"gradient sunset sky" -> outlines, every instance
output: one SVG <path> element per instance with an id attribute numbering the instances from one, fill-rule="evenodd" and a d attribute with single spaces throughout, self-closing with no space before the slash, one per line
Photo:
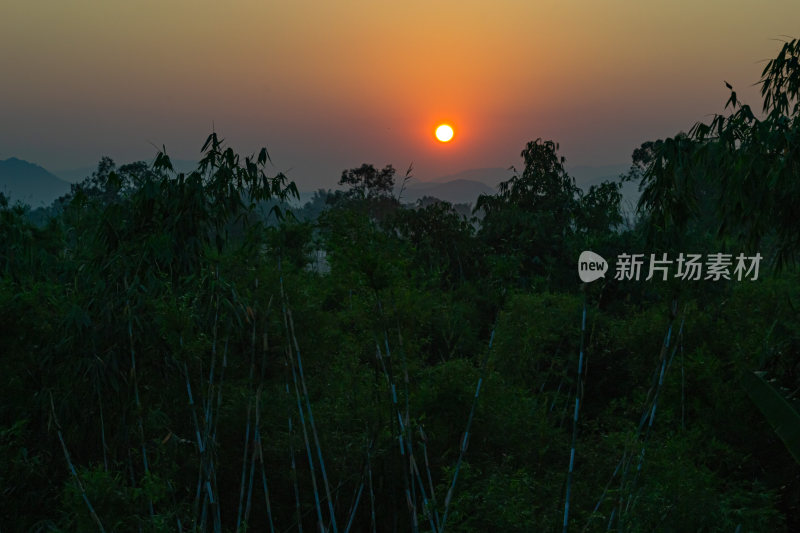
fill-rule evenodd
<path id="1" fill-rule="evenodd" d="M 795 37 L 800 19 L 800 1 L 687 1 L 593 1 L 323 2 L 203 1 L 4 1 L 0 13 L 0 159 L 14 156 L 40 164 L 52 171 L 93 166 L 105 154 L 119 162 L 152 160 L 161 144 L 174 159 L 195 159 L 212 126 L 237 152 L 247 155 L 266 145 L 278 170 L 283 171 L 303 189 L 334 186 L 343 169 L 370 162 L 379 167 L 391 162 L 401 173 L 413 161 L 416 177 L 425 180 L 471 168 L 520 166 L 520 152 L 527 141 L 540 137 L 557 141 L 569 165 L 629 164 L 631 152 L 644 141 L 672 135 L 722 110 L 728 94 L 723 81 L 732 83 L 743 100 L 760 109 L 756 83 L 766 61 L 778 52 L 781 38 Z M 443 120 L 455 126 L 455 139 L 447 146 L 434 141 L 434 127 Z"/>

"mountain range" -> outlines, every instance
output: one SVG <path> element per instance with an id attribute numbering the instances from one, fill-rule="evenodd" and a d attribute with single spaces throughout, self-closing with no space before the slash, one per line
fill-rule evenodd
<path id="1" fill-rule="evenodd" d="M 58 176 L 42 167 L 33 163 L 12 157 L 5 160 L 0 160 L 0 190 L 14 202 L 20 201 L 33 207 L 48 206 L 57 198 L 69 192 L 71 184 L 91 175 L 94 169 L 86 168 L 60 172 Z M 424 181 L 413 178 L 404 184 L 398 184 L 395 192 L 404 203 L 413 203 L 426 196 L 457 203 L 474 204 L 480 194 L 494 194 L 498 184 L 514 175 L 512 169 L 495 167 L 489 168 L 468 169 L 454 174 L 445 175 Z M 577 166 L 566 169 L 584 190 L 605 180 L 617 180 L 619 175 L 627 170 L 627 166 L 613 165 L 609 166 Z M 623 206 L 629 209 L 638 199 L 638 189 L 635 184 L 627 183 L 623 188 Z M 196 163 L 189 161 L 174 161 L 177 171 L 187 171 L 196 168 Z M 312 196 L 311 192 L 301 191 L 301 204 Z"/>
<path id="2" fill-rule="evenodd" d="M 40 166 L 23 160 L 12 157 L 8 159 L 0 161 L 0 191 L 14 202 L 19 201 L 27 204 L 34 208 L 50 205 L 54 200 L 70 191 L 70 183 L 61 179 Z"/>

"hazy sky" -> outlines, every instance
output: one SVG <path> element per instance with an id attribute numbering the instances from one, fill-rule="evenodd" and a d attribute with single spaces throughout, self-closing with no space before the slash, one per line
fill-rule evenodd
<path id="1" fill-rule="evenodd" d="M 390 162 L 403 171 L 413 161 L 417 178 L 428 179 L 470 168 L 518 166 L 525 142 L 540 137 L 557 141 L 569 165 L 626 164 L 639 143 L 676 133 L 722 109 L 728 96 L 723 81 L 731 82 L 745 101 L 761 108 L 755 84 L 765 63 L 781 46 L 776 40 L 798 29 L 800 1 L 763 1 L 494 1 L 423 2 L 345 1 L 295 2 L 175 0 L 161 1 L 4 0 L 0 12 L 0 160 L 14 155 L 40 164 L 53 171 L 94 165 L 103 154 L 122 162 L 153 158 L 162 143 L 175 159 L 195 159 L 212 126 L 240 153 L 249 154 L 266 145 L 276 166 L 305 189 L 334 185 L 342 170 L 368 162 L 380 167 Z M 432 131 L 439 121 L 450 121 L 457 134 L 449 146 L 435 142 Z"/>

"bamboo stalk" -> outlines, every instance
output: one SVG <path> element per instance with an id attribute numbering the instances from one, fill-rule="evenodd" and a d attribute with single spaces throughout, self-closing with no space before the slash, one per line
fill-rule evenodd
<path id="1" fill-rule="evenodd" d="M 290 333 L 292 341 L 295 347 L 297 364 L 298 369 L 307 411 L 312 434 L 315 444 L 327 500 L 333 533 L 338 533 L 338 531 L 328 479 L 319 438 L 317 431 L 303 370 L 301 352 L 296 338 L 291 310 L 287 307 L 286 312 L 288 316 Z"/>
<path id="2" fill-rule="evenodd" d="M 398 440 L 401 455 L 408 455 L 408 472 L 409 476 L 404 478 L 414 490 L 410 490 L 407 485 L 405 489 L 409 509 L 412 514 L 412 526 L 414 530 L 419 529 L 416 514 L 416 487 L 413 480 L 417 479 L 423 499 L 423 509 L 426 516 L 429 520 L 433 531 L 438 529 L 438 511 L 436 511 L 436 521 L 431 513 L 427 496 L 414 456 L 411 441 L 407 437 L 410 433 L 408 426 L 401 417 L 397 401 L 396 390 L 387 371 L 387 367 L 384 363 L 381 354 L 380 346 L 376 344 L 376 352 L 390 388 L 394 411 L 400 427 L 400 433 Z M 431 491 L 433 496 L 433 484 L 428 470 L 428 479 L 431 485 Z M 406 401 L 406 423 L 409 419 L 408 412 L 408 404 Z M 428 455 L 425 451 L 426 463 Z"/>
<path id="3" fill-rule="evenodd" d="M 226 337 L 223 353 L 222 369 L 220 373 L 220 380 L 217 389 L 217 416 L 213 418 L 212 427 L 209 435 L 207 430 L 205 442 L 208 456 L 207 463 L 207 471 L 210 477 L 213 488 L 218 494 L 217 484 L 216 469 L 214 465 L 214 456 L 216 448 L 216 434 L 222 395 L 222 386 L 224 378 L 224 374 L 227 367 L 227 354 L 229 338 Z M 217 505 L 216 519 L 221 529 L 221 506 Z"/>
<path id="4" fill-rule="evenodd" d="M 406 355 L 399 321 L 396 317 L 396 324 L 399 348 L 403 373 L 405 409 L 404 418 L 404 436 L 406 440 L 408 452 L 408 474 L 410 478 L 412 509 L 415 523 L 416 521 L 416 490 L 413 481 L 413 468 L 414 462 L 412 435 L 412 431 L 410 427 L 410 395 L 409 388 L 410 382 Z M 387 353 L 389 352 L 388 333 L 384 325 L 384 337 Z M 392 298 L 392 306 L 394 310 L 394 302 Z M 395 315 L 397 314 L 395 308 Z"/>
<path id="5" fill-rule="evenodd" d="M 375 503 L 375 499 L 374 495 L 372 473 L 370 456 L 370 452 L 371 444 L 367 448 L 367 460 L 368 478 L 370 494 L 371 515 L 371 524 L 372 532 L 376 533 L 376 524 Z"/>
<path id="6" fill-rule="evenodd" d="M 98 386 L 97 391 L 99 408 L 100 412 L 101 432 L 101 441 L 103 452 L 103 457 L 104 471 L 107 472 L 109 471 L 108 463 L 107 450 L 107 445 L 105 435 L 104 413 L 103 412 L 102 398 Z"/>
<path id="7" fill-rule="evenodd" d="M 681 359 L 681 429 L 685 431 L 685 385 L 684 362 L 684 356 L 683 339 L 682 330 L 680 335 L 679 333 L 679 340 Z"/>
<path id="8" fill-rule="evenodd" d="M 553 400 L 550 406 L 549 411 L 553 412 L 552 411 L 557 401 L 561 389 L 563 385 L 563 375 L 561 379 L 562 380 L 560 380 L 556 391 L 554 395 L 553 396 Z"/>
<path id="9" fill-rule="evenodd" d="M 669 359 L 667 355 L 671 338 L 672 324 L 670 324 L 661 353 L 661 368 L 656 389 L 653 395 L 652 404 L 648 420 L 647 428 L 644 434 L 641 451 L 637 467 L 627 501 L 625 511 L 625 515 L 634 508 L 636 500 L 635 491 L 640 474 L 643 466 L 647 443 L 652 430 L 660 393 L 663 387 L 664 379 L 666 371 L 670 365 L 678 348 L 677 344 L 673 349 Z M 678 334 L 681 339 L 684 323 L 682 318 Z M 622 511 L 620 511 L 620 518 L 622 515 Z"/>
<path id="10" fill-rule="evenodd" d="M 128 334 L 130 346 L 131 364 L 131 373 L 134 389 L 134 394 L 141 448 L 144 473 L 146 477 L 149 473 L 146 444 L 143 427 L 142 410 L 139 393 L 137 372 L 136 371 L 136 362 L 133 333 L 132 330 L 132 311 L 129 300 L 126 299 L 126 306 L 128 317 Z M 152 499 L 148 494 L 148 507 L 151 518 L 155 517 Z"/>
<path id="11" fill-rule="evenodd" d="M 454 492 L 460 468 L 468 446 L 469 433 L 476 409 L 483 380 L 485 376 L 488 359 L 492 348 L 496 326 L 496 320 L 495 325 L 492 330 L 487 351 L 481 364 L 480 375 L 477 384 L 471 408 L 463 438 L 461 443 L 460 450 L 451 484 L 445 500 L 445 509 L 442 518 L 439 533 L 443 533 L 445 529 L 449 508 Z"/>
<path id="12" fill-rule="evenodd" d="M 574 463 L 578 429 L 578 421 L 582 391 L 582 385 L 584 353 L 585 332 L 586 318 L 586 297 L 584 293 L 581 327 L 581 336 L 576 389 L 575 405 L 573 417 L 573 424 L 572 439 L 570 453 L 570 458 L 566 483 L 563 525 L 562 528 L 563 533 L 567 533 L 569 520 L 569 511 L 571 492 L 571 486 L 574 473 Z"/>
<path id="13" fill-rule="evenodd" d="M 250 439 L 252 401 L 252 397 L 248 398 L 246 421 L 246 426 L 244 446 L 239 499 L 237 515 L 236 527 L 235 531 L 239 532 L 241 525 L 245 493 L 245 489 L 247 469 L 247 463 Z M 255 345 L 255 320 L 253 320 L 252 335 L 251 345 L 252 345 L 250 371 L 249 372 L 249 385 L 252 390 L 252 382 L 254 371 Z"/>
<path id="14" fill-rule="evenodd" d="M 390 431 L 393 437 L 394 435 L 394 419 L 395 421 L 394 411 L 392 403 L 391 392 L 392 389 L 390 375 L 387 369 L 387 365 L 382 357 L 380 347 L 376 339 L 376 357 L 380 364 L 382 372 L 387 384 L 387 388 L 390 392 L 389 403 L 389 417 Z M 389 479 L 391 494 L 392 512 L 395 525 L 397 520 L 397 513 L 395 501 L 396 489 L 395 490 L 394 476 L 390 476 Z"/>
<path id="15" fill-rule="evenodd" d="M 257 442 L 257 436 L 258 428 L 256 423 L 254 435 L 254 447 L 251 454 L 250 469 L 246 502 L 243 521 L 245 525 L 244 529 L 247 530 L 247 525 L 249 521 L 249 515 L 251 507 L 253 485 L 255 470 L 256 451 L 255 446 Z"/>
<path id="16" fill-rule="evenodd" d="M 221 407 L 222 395 L 222 386 L 224 382 L 225 371 L 227 368 L 227 355 L 229 339 L 226 337 L 223 353 L 222 368 L 220 374 L 220 380 L 217 387 L 217 404 L 216 408 L 218 414 Z M 213 419 L 210 439 L 211 443 L 216 443 L 216 438 L 219 416 Z"/>
<path id="17" fill-rule="evenodd" d="M 251 505 L 254 478 L 255 476 L 255 465 L 256 455 L 259 438 L 259 412 L 259 403 L 261 388 L 260 383 L 258 389 L 253 393 L 255 398 L 248 400 L 248 431 L 250 420 L 250 402 L 254 399 L 256 406 L 256 415 L 254 431 L 253 448 L 251 455 L 247 495 L 244 514 L 244 523 L 248 524 Z M 251 389 L 255 366 L 256 336 L 256 322 L 255 312 L 251 315 L 252 323 L 251 348 L 250 385 Z M 256 289 L 258 286 L 258 280 L 256 277 L 255 283 Z M 239 528 L 239 520 L 237 517 L 237 531 Z M 263 356 L 262 358 L 262 377 L 263 375 Z M 241 499 L 240 501 L 240 513 L 241 511 Z M 245 483 L 243 478 L 242 483 Z M 247 529 L 247 524 L 244 528 Z"/>
<path id="18" fill-rule="evenodd" d="M 316 427 L 303 369 L 301 351 L 296 337 L 292 314 L 284 289 L 280 256 L 279 258 L 280 286 L 284 323 L 288 339 L 290 339 L 296 354 L 296 363 L 308 415 L 309 423 L 314 441 L 321 471 L 333 533 L 338 533 L 338 531 L 329 484 L 321 447 Z M 295 361 L 290 348 L 288 352 L 296 390 L 297 384 L 295 369 Z M 305 418 L 301 410 L 301 420 L 303 424 L 304 435 L 306 433 Z M 320 528 L 324 527 L 320 516 Z"/>
<path id="19" fill-rule="evenodd" d="M 559 428 L 562 427 L 567 414 L 568 409 L 570 404 L 570 400 L 572 393 L 572 387 L 570 386 L 568 390 L 564 405 L 559 422 Z"/>
<path id="20" fill-rule="evenodd" d="M 70 455 L 62 434 L 61 427 L 58 421 L 54 406 L 52 394 L 50 394 L 51 411 L 57 431 L 57 435 L 62 447 L 65 459 L 72 475 L 75 480 L 84 502 L 88 510 L 90 515 L 97 525 L 100 532 L 105 533 L 105 529 L 89 499 L 85 489 L 79 477 L 75 467 L 71 460 Z"/>
<path id="21" fill-rule="evenodd" d="M 200 531 L 205 533 L 206 527 L 207 512 L 208 494 L 204 493 L 203 500 L 201 515 L 200 520 Z M 203 483 L 203 487 L 205 486 Z"/>
<path id="22" fill-rule="evenodd" d="M 264 493 L 268 521 L 271 533 L 274 533 L 274 527 L 269 492 L 265 470 L 262 446 L 260 436 L 260 430 L 257 430 L 256 437 L 257 438 L 256 445 L 258 452 L 262 478 L 262 486 Z M 258 406 L 257 408 L 257 419 L 258 417 Z"/>
<path id="23" fill-rule="evenodd" d="M 434 511 L 434 516 L 437 530 L 440 526 L 440 522 L 438 508 L 438 504 L 436 500 L 434 485 L 432 479 L 431 470 L 427 452 L 427 445 L 426 447 L 427 438 L 421 426 L 419 426 L 419 430 L 422 441 L 422 446 L 427 478 L 431 494 L 431 499 Z"/>
<path id="24" fill-rule="evenodd" d="M 302 533 L 301 507 L 300 503 L 298 481 L 294 451 L 293 440 L 293 426 L 291 412 L 288 415 L 289 439 L 289 444 L 291 464 L 292 478 L 295 498 L 296 510 L 296 514 L 299 533 Z M 288 378 L 286 378 L 285 389 L 288 397 L 290 397 Z M 288 366 L 288 361 L 285 361 L 285 366 Z"/>
<path id="25" fill-rule="evenodd" d="M 200 499 L 202 491 L 202 470 L 203 472 L 202 457 L 204 447 L 201 435 L 190 382 L 187 365 L 185 361 L 183 365 L 188 400 L 195 429 L 195 434 L 197 442 L 198 450 L 200 457 L 200 466 L 198 469 L 198 480 L 196 485 L 195 498 L 193 508 L 193 521 L 196 529 L 198 514 L 200 507 Z"/>
<path id="26" fill-rule="evenodd" d="M 349 533 L 351 527 L 353 523 L 364 486 L 363 478 L 362 476 L 362 481 L 359 487 L 352 509 L 348 522 L 344 531 L 344 533 Z"/>
<path id="27" fill-rule="evenodd" d="M 653 375 L 653 383 L 648 391 L 644 409 L 636 433 L 636 438 L 643 438 L 641 449 L 638 455 L 638 460 L 636 470 L 630 483 L 630 488 L 625 492 L 627 475 L 633 459 L 632 454 L 628 459 L 621 478 L 620 491 L 617 506 L 612 512 L 612 518 L 609 522 L 609 529 L 612 523 L 615 510 L 617 519 L 618 529 L 623 530 L 625 515 L 632 510 L 636 503 L 635 491 L 639 476 L 641 472 L 645 456 L 647 443 L 652 429 L 657 407 L 658 398 L 664 382 L 664 378 L 678 349 L 678 344 L 673 348 L 670 355 L 670 344 L 675 313 L 673 312 L 670 321 L 659 355 L 659 365 Z M 685 318 L 682 318 L 677 337 L 682 338 Z M 673 309 L 678 305 L 673 301 Z M 623 501 L 626 502 L 623 510 Z"/>
<path id="28" fill-rule="evenodd" d="M 303 431 L 303 435 L 312 482 L 312 486 L 315 500 L 315 504 L 318 520 L 318 527 L 322 533 L 325 533 L 320 501 L 317 485 L 312 451 L 306 427 L 304 412 L 302 407 L 296 373 L 294 367 L 291 367 L 297 407 Z M 290 356 L 290 350 L 287 346 L 287 360 Z"/>
<path id="29" fill-rule="evenodd" d="M 391 372 L 391 354 L 385 329 L 384 330 L 384 335 L 386 351 L 386 357 L 387 363 L 383 369 L 388 369 L 387 380 L 389 384 L 391 396 L 391 407 L 393 411 L 393 416 L 398 422 L 398 433 L 397 437 L 403 470 L 404 491 L 407 505 L 412 521 L 412 533 L 417 533 L 418 527 L 415 498 L 412 495 L 410 486 L 414 484 L 410 479 L 409 471 L 410 467 L 406 459 L 408 444 L 405 427 L 398 403 L 396 387 Z M 380 346 L 375 344 L 380 355 Z M 379 309 L 380 307 L 380 301 L 378 300 Z M 411 452 L 409 448 L 408 456 Z"/>
<path id="30" fill-rule="evenodd" d="M 219 296 L 217 293 L 216 300 L 214 320 L 212 330 L 212 360 L 209 371 L 208 388 L 207 398 L 205 399 L 206 407 L 204 434 L 205 451 L 203 456 L 203 470 L 205 474 L 209 490 L 209 494 L 211 494 L 211 482 L 213 482 L 213 489 L 216 490 L 216 475 L 214 464 L 213 446 L 209 447 L 210 436 L 212 432 L 213 416 L 213 395 L 214 379 L 217 355 L 219 306 L 220 304 Z M 221 507 L 218 501 L 212 504 L 214 513 L 214 526 L 216 531 L 221 529 Z M 226 338 L 225 351 L 227 351 L 227 340 Z M 215 273 L 218 280 L 218 270 Z"/>
<path id="31" fill-rule="evenodd" d="M 438 520 L 436 523 L 430 508 L 431 507 L 425 490 L 421 475 L 418 468 L 417 464 L 412 454 L 410 458 L 412 473 L 412 484 L 415 478 L 416 479 L 423 499 L 423 512 L 428 519 L 431 526 L 431 530 L 436 533 L 438 526 Z"/>
<path id="32" fill-rule="evenodd" d="M 260 382 L 256 399 L 256 430 L 254 446 L 258 453 L 262 482 L 262 487 L 264 494 L 268 521 L 271 533 L 274 533 L 274 528 L 268 484 L 266 476 L 260 428 L 260 407 L 266 364 L 266 356 L 268 349 L 268 336 L 267 338 L 266 327 L 263 336 L 261 369 Z M 267 316 L 273 300 L 271 296 L 267 308 Z"/>
<path id="33" fill-rule="evenodd" d="M 625 456 L 623 455 L 609 479 L 603 490 L 599 499 L 588 519 L 586 524 L 582 530 L 584 533 L 588 528 L 588 527 L 598 511 L 610 487 L 613 480 L 616 476 L 624 462 Z"/>
<path id="34" fill-rule="evenodd" d="M 615 516 L 615 514 L 617 509 L 616 507 L 612 509 L 606 531 L 611 531 L 611 527 L 612 527 Z"/>

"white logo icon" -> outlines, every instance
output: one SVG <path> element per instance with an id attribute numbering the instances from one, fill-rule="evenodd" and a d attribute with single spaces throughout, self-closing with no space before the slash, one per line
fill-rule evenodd
<path id="1" fill-rule="evenodd" d="M 581 281 L 588 283 L 592 282 L 604 276 L 608 269 L 608 264 L 604 258 L 597 254 L 591 251 L 583 251 L 580 255 L 578 261 L 578 271 Z"/>

